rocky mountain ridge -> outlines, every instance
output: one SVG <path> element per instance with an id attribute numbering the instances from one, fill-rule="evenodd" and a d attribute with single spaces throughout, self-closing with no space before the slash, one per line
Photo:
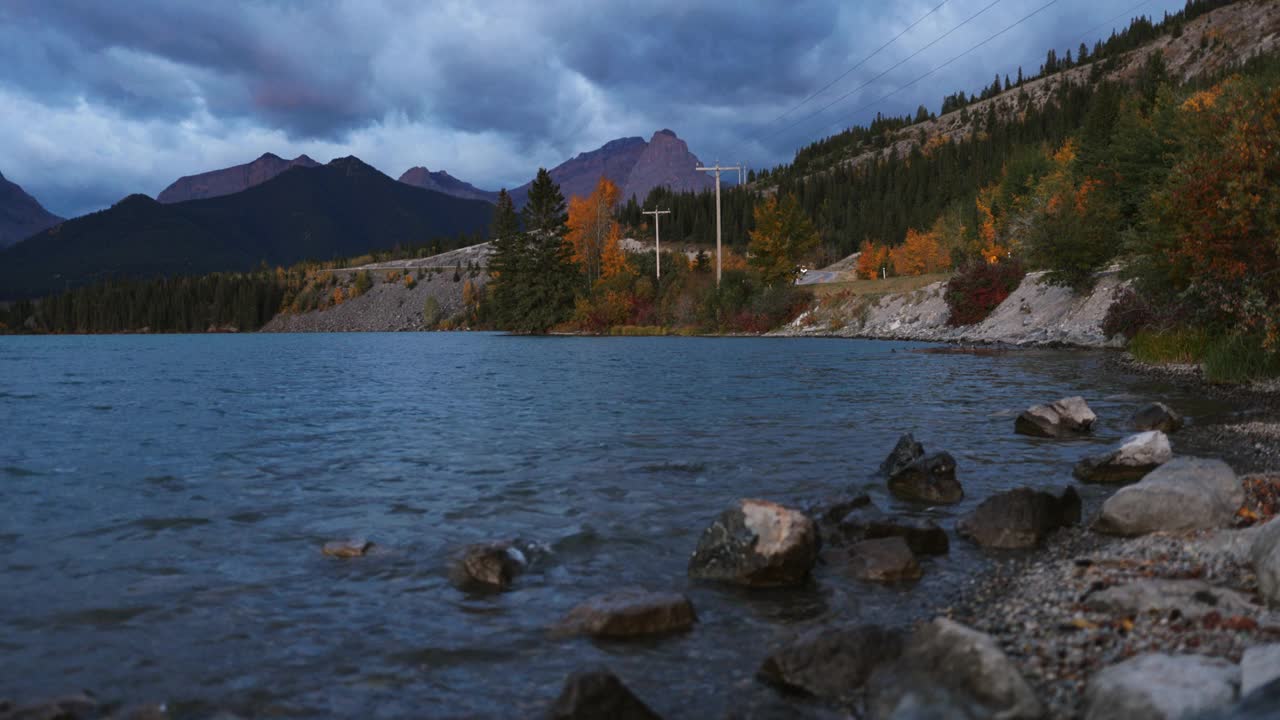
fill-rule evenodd
<path id="1" fill-rule="evenodd" d="M 33 197 L 16 184 L 6 179 L 0 173 L 0 248 L 8 247 L 61 222 L 64 219 L 49 212 Z"/>
<path id="2" fill-rule="evenodd" d="M 223 196 L 244 191 L 272 179 L 291 167 L 320 167 L 319 163 L 304 154 L 287 161 L 272 153 L 265 153 L 249 163 L 182 177 L 165 188 L 156 198 L 159 202 L 168 204 Z"/>

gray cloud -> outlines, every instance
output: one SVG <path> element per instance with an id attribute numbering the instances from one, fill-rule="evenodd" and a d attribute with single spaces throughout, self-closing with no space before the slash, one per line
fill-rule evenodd
<path id="1" fill-rule="evenodd" d="M 1034 72 L 1048 47 L 1075 48 L 1085 32 L 1119 13 L 1110 0 L 1064 1 L 911 89 L 869 108 L 865 106 L 1035 9 L 1044 0 L 1003 0 L 974 22 L 821 115 L 778 132 L 932 41 L 991 1 L 949 0 L 939 11 L 824 94 L 775 124 L 774 120 L 941 1 L 909 0 L 894 3 L 811 0 L 741 3 L 658 0 L 648 3 L 561 0 L 477 4 L 458 0 L 424 3 L 401 0 L 246 0 L 237 4 L 189 0 L 8 0 L 0 7 L 0 169 L 62 215 L 100 208 L 132 191 L 154 194 L 178 176 L 250 160 L 266 150 L 289 156 L 303 151 L 321 160 L 354 152 L 394 176 L 415 163 L 443 169 L 482 186 L 519 185 L 540 165 L 549 166 L 613 138 L 672 127 L 705 159 L 742 160 L 758 167 L 785 161 L 802 145 L 881 112 L 902 115 L 922 103 L 936 110 L 944 93 L 979 90 L 997 73 Z M 1143 7 L 1148 13 L 1181 8 L 1182 0 L 1158 0 Z"/>

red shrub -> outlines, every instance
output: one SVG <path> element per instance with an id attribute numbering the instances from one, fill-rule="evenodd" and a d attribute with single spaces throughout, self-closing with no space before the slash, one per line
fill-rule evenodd
<path id="1" fill-rule="evenodd" d="M 1005 260 L 996 263 L 974 262 L 962 268 L 950 279 L 945 292 L 945 299 L 950 310 L 949 324 L 953 326 L 971 325 L 982 321 L 1017 288 L 1025 274 L 1025 270 L 1018 260 Z"/>

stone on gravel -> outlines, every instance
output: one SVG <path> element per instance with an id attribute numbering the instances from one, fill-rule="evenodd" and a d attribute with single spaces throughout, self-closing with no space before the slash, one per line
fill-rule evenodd
<path id="1" fill-rule="evenodd" d="M 1089 594 L 1084 604 L 1087 609 L 1100 612 L 1128 615 L 1153 612 L 1167 614 L 1177 610 L 1183 618 L 1196 619 L 1215 611 L 1223 616 L 1250 614 L 1256 609 L 1245 596 L 1231 589 L 1216 587 L 1199 580 L 1144 578 L 1128 583 L 1111 587 Z"/>
<path id="2" fill-rule="evenodd" d="M 688 574 L 694 578 L 730 582 L 753 587 L 770 587 L 796 585 L 806 581 L 817 559 L 819 541 L 815 523 L 801 512 L 764 500 L 744 499 L 725 511 L 703 533 L 689 563 Z"/>
<path id="3" fill-rule="evenodd" d="M 902 632 L 873 625 L 861 625 L 853 627 L 816 627 L 788 642 L 767 657 L 758 672 L 759 679 L 789 690 L 835 701 L 849 699 L 864 685 L 874 669 L 881 664 L 893 661 L 901 653 L 903 641 Z"/>
<path id="4" fill-rule="evenodd" d="M 336 540 L 325 543 L 322 549 L 323 554 L 334 557 L 343 558 L 363 557 L 374 547 L 374 543 L 364 539 L 352 539 L 350 540 Z"/>
<path id="5" fill-rule="evenodd" d="M 456 587 L 466 590 L 481 589 L 505 590 L 510 588 L 515 578 L 527 568 L 529 563 L 528 554 L 518 541 L 503 541 L 480 543 L 465 546 L 450 567 L 450 579 Z"/>
<path id="6" fill-rule="evenodd" d="M 897 536 L 867 540 L 855 544 L 849 549 L 850 567 L 855 577 L 864 580 L 887 583 L 918 579 L 922 574 L 921 568 L 905 539 Z"/>
<path id="7" fill-rule="evenodd" d="M 1167 433 L 1174 433 L 1183 426 L 1183 417 L 1177 412 L 1162 402 L 1153 402 L 1135 412 L 1130 421 L 1131 426 L 1138 431 L 1158 430 Z"/>
<path id="8" fill-rule="evenodd" d="M 1017 669 L 992 637 L 945 618 L 938 618 L 920 627 L 908 638 L 898 662 L 875 671 L 869 686 L 871 716 L 877 718 L 949 717 L 994 717 L 1009 720 L 1040 718 L 1044 713 L 1043 707 Z M 945 709 L 950 705 L 957 708 L 955 714 L 933 714 L 929 709 Z M 968 699 L 981 708 L 975 712 L 960 709 Z M 948 693 L 955 695 L 954 699 L 948 700 Z"/>
<path id="9" fill-rule="evenodd" d="M 696 619 L 694 608 L 687 597 L 678 593 L 650 592 L 640 589 L 624 589 L 592 598 L 572 609 L 555 629 L 561 634 L 584 634 L 599 638 L 625 638 L 685 631 L 692 627 Z"/>
<path id="10" fill-rule="evenodd" d="M 1247 696 L 1256 690 L 1280 678 L 1280 643 L 1250 647 L 1244 651 L 1240 664 L 1241 674 L 1241 696 Z M 1280 711 L 1280 701 L 1275 707 Z"/>
<path id="11" fill-rule="evenodd" d="M 1058 528 L 1073 525 L 1080 521 L 1081 501 L 1074 488 L 1069 486 L 1059 495 L 1023 487 L 997 494 L 983 501 L 975 510 L 959 519 L 956 527 L 959 534 L 986 548 L 1005 549 L 1029 548 L 1040 545 L 1049 534 Z"/>
<path id="12" fill-rule="evenodd" d="M 1083 482 L 1102 483 L 1117 483 L 1138 480 L 1156 468 L 1172 459 L 1173 455 L 1167 436 L 1161 431 L 1155 430 L 1137 434 L 1126 439 L 1119 448 L 1103 454 L 1086 458 L 1077 463 L 1074 469 L 1074 476 Z"/>
<path id="13" fill-rule="evenodd" d="M 1089 433 L 1097 418 L 1082 397 L 1074 396 L 1055 401 L 1047 405 L 1036 405 L 1029 408 L 1018 416 L 1015 422 L 1015 432 L 1036 437 L 1057 438 L 1077 436 Z"/>
<path id="14" fill-rule="evenodd" d="M 869 539 L 876 539 L 896 536 L 904 538 L 913 553 L 927 555 L 948 553 L 949 539 L 945 531 L 931 519 L 887 515 L 873 505 L 868 504 L 851 510 L 831 524 L 824 524 L 823 541 L 835 544 L 853 543 Z"/>
<path id="15" fill-rule="evenodd" d="M 658 720 L 658 716 L 626 687 L 617 676 L 607 669 L 574 672 L 568 677 L 560 695 L 552 705 L 545 716 L 550 720 Z"/>
<path id="16" fill-rule="evenodd" d="M 1259 593 L 1271 607 L 1280 607 L 1280 517 L 1273 519 L 1257 530 L 1250 554 L 1250 560 L 1258 580 Z"/>
<path id="17" fill-rule="evenodd" d="M 1085 700 L 1085 720 L 1160 720 L 1190 717 L 1228 705 L 1236 700 L 1240 684 L 1240 669 L 1225 659 L 1194 655 L 1172 655 L 1153 653 L 1138 656 L 1099 671 L 1089 682 Z"/>
<path id="18" fill-rule="evenodd" d="M 1136 484 L 1123 487 L 1105 501 L 1100 515 L 1093 525 L 1094 530 L 1106 534 L 1125 536 L 1136 536 L 1159 531 L 1181 531 L 1229 527 L 1244 499 L 1242 484 L 1230 467 L 1220 460 L 1185 457 L 1175 459 L 1157 468 Z"/>

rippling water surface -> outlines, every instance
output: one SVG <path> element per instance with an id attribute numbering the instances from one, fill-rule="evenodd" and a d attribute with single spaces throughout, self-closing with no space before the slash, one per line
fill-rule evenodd
<path id="1" fill-rule="evenodd" d="M 1147 380 L 1104 369 L 1102 354 L 1033 350 L 991 357 L 918 354 L 906 343 L 805 339 L 525 338 L 480 334 L 349 334 L 335 335 L 0 337 L 0 658 L 0 697 L 29 699 L 87 687 L 106 699 L 165 700 L 190 717 L 225 708 L 252 717 L 512 717 L 533 714 L 554 696 L 566 673 L 585 665 L 606 663 L 659 712 L 670 718 L 717 716 L 750 680 L 769 643 L 806 624 L 837 619 L 905 623 L 946 602 L 986 561 L 954 537 L 951 556 L 924 560 L 925 579 L 911 586 L 881 589 L 847 578 L 838 567 L 820 567 L 811 587 L 753 594 L 686 580 L 686 562 L 702 528 L 733 499 L 748 496 L 803 503 L 852 486 L 870 491 L 882 508 L 934 517 L 951 532 L 955 517 L 995 491 L 1023 484 L 1053 488 L 1069 481 L 1071 462 L 1123 437 L 1123 420 L 1142 400 L 1173 399 L 1199 420 L 1222 411 Z M 689 593 L 701 622 L 686 635 L 636 645 L 551 637 L 546 630 L 569 608 L 589 595 L 628 585 Z M 897 503 L 869 475 L 904 431 L 956 456 L 968 497 L 959 507 L 931 509 Z M 449 551 L 467 542 L 517 536 L 551 545 L 552 558 L 503 595 L 466 595 L 448 585 L 445 570 Z M 1076 393 L 1087 395 L 1102 423 L 1095 439 L 1057 444 L 1013 435 L 1013 416 L 1028 404 Z M 350 562 L 321 556 L 324 540 L 366 535 L 388 552 Z"/>

